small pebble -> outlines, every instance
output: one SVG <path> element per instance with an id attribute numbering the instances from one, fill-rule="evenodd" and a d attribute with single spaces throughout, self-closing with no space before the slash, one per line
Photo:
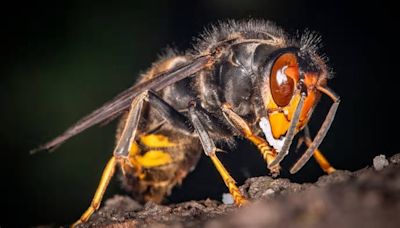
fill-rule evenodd
<path id="1" fill-rule="evenodd" d="M 235 203 L 234 202 L 232 195 L 229 193 L 223 193 L 222 198 L 222 202 L 227 205 Z"/>
<path id="2" fill-rule="evenodd" d="M 393 155 L 390 159 L 389 159 L 391 163 L 397 164 L 398 162 L 400 165 L 400 153 L 398 154 Z"/>
<path id="3" fill-rule="evenodd" d="M 378 155 L 380 156 L 376 156 L 373 160 L 373 165 L 375 169 L 375 170 L 379 171 L 383 169 L 385 167 L 389 165 L 389 161 L 386 159 L 385 155 Z"/>

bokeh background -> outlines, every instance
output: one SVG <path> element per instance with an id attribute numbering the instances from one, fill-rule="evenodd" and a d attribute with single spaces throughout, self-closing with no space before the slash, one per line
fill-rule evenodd
<path id="1" fill-rule="evenodd" d="M 191 47 L 193 37 L 200 33 L 206 25 L 224 19 L 262 18 L 274 21 L 292 34 L 307 28 L 322 34 L 324 46 L 322 50 L 329 58 L 336 77 L 329 84 L 343 98 L 336 119 L 321 148 L 336 167 L 341 169 L 356 170 L 371 164 L 372 158 L 379 154 L 391 155 L 399 151 L 396 143 L 398 115 L 394 108 L 398 102 L 398 60 L 393 54 L 397 55 L 394 16 L 392 8 L 381 1 L 356 3 L 347 1 L 273 1 L 267 0 L 161 1 L 114 1 L 108 4 L 72 0 L 34 3 L 16 2 L 1 7 L 0 80 L 0 142 L 1 204 L 0 226 L 28 226 L 44 224 L 67 224 L 78 218 L 88 205 L 99 180 L 103 167 L 111 155 L 114 139 L 115 121 L 104 127 L 95 127 L 70 140 L 53 153 L 40 153 L 29 156 L 29 150 L 54 137 L 80 118 L 134 83 L 138 73 L 146 70 L 168 44 L 183 50 Z M 198 167 L 170 197 L 168 202 L 179 202 L 184 200 L 212 198 L 220 199 L 222 193 L 227 191 L 209 160 L 203 156 Z M 265 175 L 266 167 L 252 146 L 244 142 L 234 151 L 220 155 L 241 185 L 247 176 Z M 315 181 L 322 173 L 314 161 L 310 161 L 300 172 L 291 178 L 296 181 Z M 314 114 L 311 129 L 315 133 L 329 107 L 329 100 L 324 98 Z M 114 179 L 105 197 L 122 192 L 119 187 L 119 181 Z M 293 162 L 289 157 L 283 164 L 286 168 Z"/>

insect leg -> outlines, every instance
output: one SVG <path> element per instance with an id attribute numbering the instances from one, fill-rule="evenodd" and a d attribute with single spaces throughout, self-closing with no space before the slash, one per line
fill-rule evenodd
<path id="1" fill-rule="evenodd" d="M 131 106 L 131 110 L 129 111 L 128 118 L 126 122 L 121 136 L 113 153 L 113 157 L 111 158 L 103 172 L 100 182 L 95 194 L 89 207 L 83 214 L 78 221 L 77 221 L 72 225 L 73 227 L 79 224 L 87 221 L 94 212 L 96 210 L 99 208 L 102 198 L 114 173 L 117 162 L 123 163 L 127 163 L 129 152 L 129 148 L 135 137 L 136 132 L 139 121 L 141 111 L 143 104 L 144 98 L 147 94 L 147 92 L 143 92 L 133 100 Z"/>
<path id="2" fill-rule="evenodd" d="M 126 123 L 114 152 L 114 156 L 118 158 L 123 158 L 126 163 L 135 169 L 137 176 L 142 176 L 142 166 L 147 166 L 140 161 L 144 161 L 142 156 L 138 156 L 138 152 L 137 145 L 135 141 L 136 131 L 138 127 L 141 112 L 143 104 L 143 101 L 147 101 L 151 107 L 153 107 L 156 112 L 168 122 L 176 128 L 182 131 L 187 134 L 192 134 L 193 130 L 193 127 L 190 123 L 189 119 L 182 114 L 152 91 L 145 91 L 133 101 L 132 105 L 132 109 L 128 115 Z M 124 172 L 124 167 L 122 164 L 122 171 Z M 170 159 L 165 159 L 166 162 Z"/>
<path id="3" fill-rule="evenodd" d="M 167 121 L 174 127 L 184 131 L 185 133 L 189 133 L 193 132 L 193 127 L 187 117 L 186 117 L 169 104 L 152 91 L 148 91 L 148 96 L 146 99 L 155 110 Z"/>
<path id="4" fill-rule="evenodd" d="M 245 138 L 249 140 L 255 145 L 256 145 L 262 156 L 269 166 L 273 160 L 275 160 L 276 155 L 276 151 L 269 145 L 267 141 L 260 137 L 254 134 L 245 120 L 243 119 L 230 108 L 230 105 L 226 103 L 222 105 L 222 110 L 226 119 L 234 126 L 236 127 Z M 278 176 L 280 168 L 279 165 L 277 165 L 269 169 L 274 176 Z"/>
<path id="5" fill-rule="evenodd" d="M 299 171 L 310 158 L 314 153 L 321 143 L 330 127 L 336 113 L 340 100 L 339 96 L 337 95 L 331 90 L 327 87 L 322 87 L 320 86 L 316 88 L 321 92 L 329 96 L 333 101 L 333 103 L 321 127 L 316 136 L 306 151 L 302 156 L 295 164 L 291 169 L 289 172 L 293 174 Z"/>
<path id="6" fill-rule="evenodd" d="M 242 195 L 236 184 L 235 180 L 231 177 L 229 173 L 223 165 L 216 155 L 217 149 L 213 141 L 204 127 L 203 124 L 197 114 L 195 105 L 194 103 L 189 106 L 189 116 L 196 131 L 199 136 L 200 141 L 204 150 L 205 154 L 210 157 L 214 165 L 220 174 L 223 179 L 226 186 L 228 187 L 229 191 L 233 197 L 235 204 L 240 206 L 246 203 L 247 201 Z"/>
<path id="7" fill-rule="evenodd" d="M 333 167 L 331 165 L 329 162 L 321 152 L 319 149 L 316 149 L 313 155 L 314 158 L 317 162 L 323 171 L 327 173 L 328 174 L 330 174 L 336 171 L 337 170 Z M 304 131 L 304 135 L 303 137 L 299 139 L 299 143 L 297 147 L 298 149 L 304 141 L 304 143 L 305 143 L 308 148 L 312 143 L 312 138 L 311 138 L 308 126 L 306 125 L 304 128 L 303 133 Z"/>
<path id="8" fill-rule="evenodd" d="M 328 174 L 331 174 L 337 170 L 333 167 L 331 165 L 327 159 L 325 157 L 320 151 L 319 149 L 316 149 L 313 155 L 315 159 L 323 171 Z M 309 146 L 311 145 L 311 139 L 309 139 L 310 141 L 307 142 L 307 139 L 306 142 L 307 146 Z"/>
<path id="9" fill-rule="evenodd" d="M 116 164 L 116 160 L 114 156 L 109 160 L 104 170 L 102 175 L 101 180 L 93 198 L 90 206 L 83 214 L 71 227 L 75 227 L 79 224 L 86 222 L 94 212 L 96 210 L 99 208 L 102 198 L 104 194 L 115 171 Z"/>
<path id="10" fill-rule="evenodd" d="M 147 91 L 142 93 L 134 99 L 133 100 L 131 106 L 124 128 L 116 146 L 113 152 L 113 155 L 117 158 L 127 158 L 129 154 L 129 150 L 132 143 L 134 142 L 140 118 L 142 108 L 145 97 L 147 97 L 148 92 Z"/>

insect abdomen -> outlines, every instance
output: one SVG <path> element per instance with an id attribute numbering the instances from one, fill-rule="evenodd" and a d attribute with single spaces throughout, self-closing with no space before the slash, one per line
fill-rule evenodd
<path id="1" fill-rule="evenodd" d="M 164 199 L 164 197 L 170 194 L 171 190 L 176 184 L 180 184 L 182 180 L 187 174 L 196 164 L 201 152 L 197 139 L 183 136 L 177 137 L 180 133 L 160 130 L 160 132 L 148 134 L 139 135 L 138 140 L 132 145 L 129 156 L 131 163 L 124 166 L 125 172 L 122 179 L 124 188 L 132 193 L 137 200 L 144 201 L 151 201 L 159 203 Z"/>

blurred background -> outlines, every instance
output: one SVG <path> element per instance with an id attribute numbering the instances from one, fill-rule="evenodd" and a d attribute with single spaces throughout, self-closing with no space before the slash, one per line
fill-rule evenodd
<path id="1" fill-rule="evenodd" d="M 335 167 L 340 169 L 357 170 L 371 164 L 373 157 L 379 154 L 392 155 L 400 151 L 395 147 L 398 117 L 395 109 L 398 87 L 395 81 L 398 65 L 394 65 L 396 58 L 391 55 L 395 53 L 394 16 L 389 7 L 381 1 L 359 4 L 342 1 L 277 1 L 253 0 L 175 1 L 112 1 L 112 5 L 69 0 L 34 3 L 15 3 L 1 8 L 0 79 L 1 124 L 0 131 L 1 212 L 0 226 L 30 226 L 44 224 L 67 224 L 76 220 L 87 207 L 96 188 L 103 168 L 112 153 L 116 121 L 102 127 L 94 127 L 67 142 L 53 153 L 44 152 L 30 155 L 29 150 L 53 138 L 79 119 L 134 83 L 138 74 L 147 69 L 168 44 L 183 50 L 191 47 L 193 37 L 199 34 L 204 27 L 219 20 L 256 18 L 274 21 L 291 34 L 308 29 L 317 31 L 322 35 L 324 46 L 321 51 L 329 57 L 329 64 L 335 72 L 335 78 L 328 83 L 343 98 L 336 118 L 321 148 Z M 209 160 L 203 156 L 198 166 L 173 193 L 167 202 L 180 202 L 184 200 L 212 198 L 219 200 L 227 190 Z M 219 155 L 241 185 L 247 176 L 266 175 L 266 166 L 253 147 L 245 142 L 241 142 L 237 150 Z M 294 182 L 314 181 L 323 173 L 312 159 L 298 174 L 290 177 Z M 329 99 L 323 99 L 312 119 L 311 130 L 314 135 L 330 105 Z M 119 180 L 115 178 L 106 194 L 106 198 L 123 191 L 119 189 Z M 295 161 L 289 157 L 283 164 L 286 169 Z M 289 177 L 284 170 L 283 177 Z"/>

